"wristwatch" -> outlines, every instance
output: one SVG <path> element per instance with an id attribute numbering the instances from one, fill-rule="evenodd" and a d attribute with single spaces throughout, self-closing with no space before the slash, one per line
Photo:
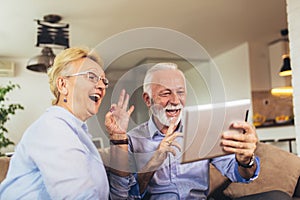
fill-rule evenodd
<path id="1" fill-rule="evenodd" d="M 114 145 L 117 145 L 128 144 L 128 139 L 126 138 L 127 139 L 115 140 L 110 140 L 110 143 Z"/>
<path id="2" fill-rule="evenodd" d="M 244 168 L 250 168 L 254 166 L 255 162 L 255 157 L 254 152 L 248 164 L 245 164 L 241 163 L 236 159 L 237 162 L 239 166 L 243 167 Z"/>

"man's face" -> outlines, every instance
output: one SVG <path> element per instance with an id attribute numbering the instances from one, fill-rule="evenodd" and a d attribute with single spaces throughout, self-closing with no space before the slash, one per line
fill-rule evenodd
<path id="1" fill-rule="evenodd" d="M 152 96 L 150 97 L 151 103 L 150 109 L 157 120 L 164 126 L 169 126 L 171 121 L 176 117 L 176 126 L 179 122 L 182 114 L 182 110 L 186 100 L 186 90 L 184 78 L 180 71 L 176 70 L 170 70 L 166 70 L 154 72 L 152 82 L 151 88 Z"/>

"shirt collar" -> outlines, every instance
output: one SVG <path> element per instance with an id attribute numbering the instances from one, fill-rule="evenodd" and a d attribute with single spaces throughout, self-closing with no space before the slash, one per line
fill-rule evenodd
<path id="1" fill-rule="evenodd" d="M 151 138 L 152 138 L 156 135 L 159 134 L 163 135 L 157 127 L 154 122 L 153 116 L 151 116 L 148 123 L 149 129 L 149 133 Z"/>
<path id="2" fill-rule="evenodd" d="M 74 115 L 70 112 L 64 108 L 60 106 L 53 106 L 47 109 L 53 111 L 55 114 L 56 115 L 61 118 L 73 127 L 78 127 L 82 128 L 91 138 L 91 136 L 88 132 L 88 127 L 86 123 L 79 119 Z"/>

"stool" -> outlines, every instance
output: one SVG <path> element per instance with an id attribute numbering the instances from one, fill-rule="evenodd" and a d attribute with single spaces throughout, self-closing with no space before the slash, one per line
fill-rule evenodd
<path id="1" fill-rule="evenodd" d="M 260 142 L 266 143 L 267 142 L 275 142 L 275 140 L 273 139 L 268 139 L 264 140 L 260 140 Z"/>
<path id="2" fill-rule="evenodd" d="M 297 139 L 295 138 L 289 138 L 285 139 L 279 139 L 278 142 L 288 142 L 289 144 L 289 152 L 293 153 L 292 152 L 292 141 L 295 141 Z"/>

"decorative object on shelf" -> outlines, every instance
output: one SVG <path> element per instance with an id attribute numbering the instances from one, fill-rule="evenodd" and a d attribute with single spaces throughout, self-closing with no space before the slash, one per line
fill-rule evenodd
<path id="1" fill-rule="evenodd" d="M 43 16 L 43 20 L 36 20 L 38 25 L 37 40 L 36 47 L 43 47 L 41 54 L 33 57 L 29 60 L 27 65 L 27 69 L 38 72 L 47 72 L 48 68 L 52 66 L 55 56 L 53 52 L 52 48 L 64 49 L 69 47 L 69 30 L 68 32 L 69 24 L 59 23 L 62 18 L 61 16 L 54 14 Z"/>
<path id="2" fill-rule="evenodd" d="M 22 105 L 18 104 L 10 104 L 6 101 L 8 101 L 8 98 L 6 96 L 8 93 L 16 88 L 20 88 L 21 87 L 17 84 L 14 84 L 10 82 L 5 86 L 0 86 L 0 150 L 8 146 L 14 144 L 7 136 L 8 132 L 8 130 L 5 126 L 6 123 L 9 119 L 10 121 L 10 116 L 15 114 L 16 110 L 23 110 L 24 108 Z M 4 154 L 0 151 L 0 156 L 4 156 L 6 154 Z"/>
<path id="3" fill-rule="evenodd" d="M 266 121 L 266 117 L 258 113 L 255 113 L 253 116 L 253 125 L 256 126 L 260 126 Z"/>
<path id="4" fill-rule="evenodd" d="M 285 115 L 279 115 L 281 116 L 277 116 L 275 117 L 275 121 L 277 124 L 281 124 L 289 122 L 289 121 L 293 119 L 289 116 Z"/>

